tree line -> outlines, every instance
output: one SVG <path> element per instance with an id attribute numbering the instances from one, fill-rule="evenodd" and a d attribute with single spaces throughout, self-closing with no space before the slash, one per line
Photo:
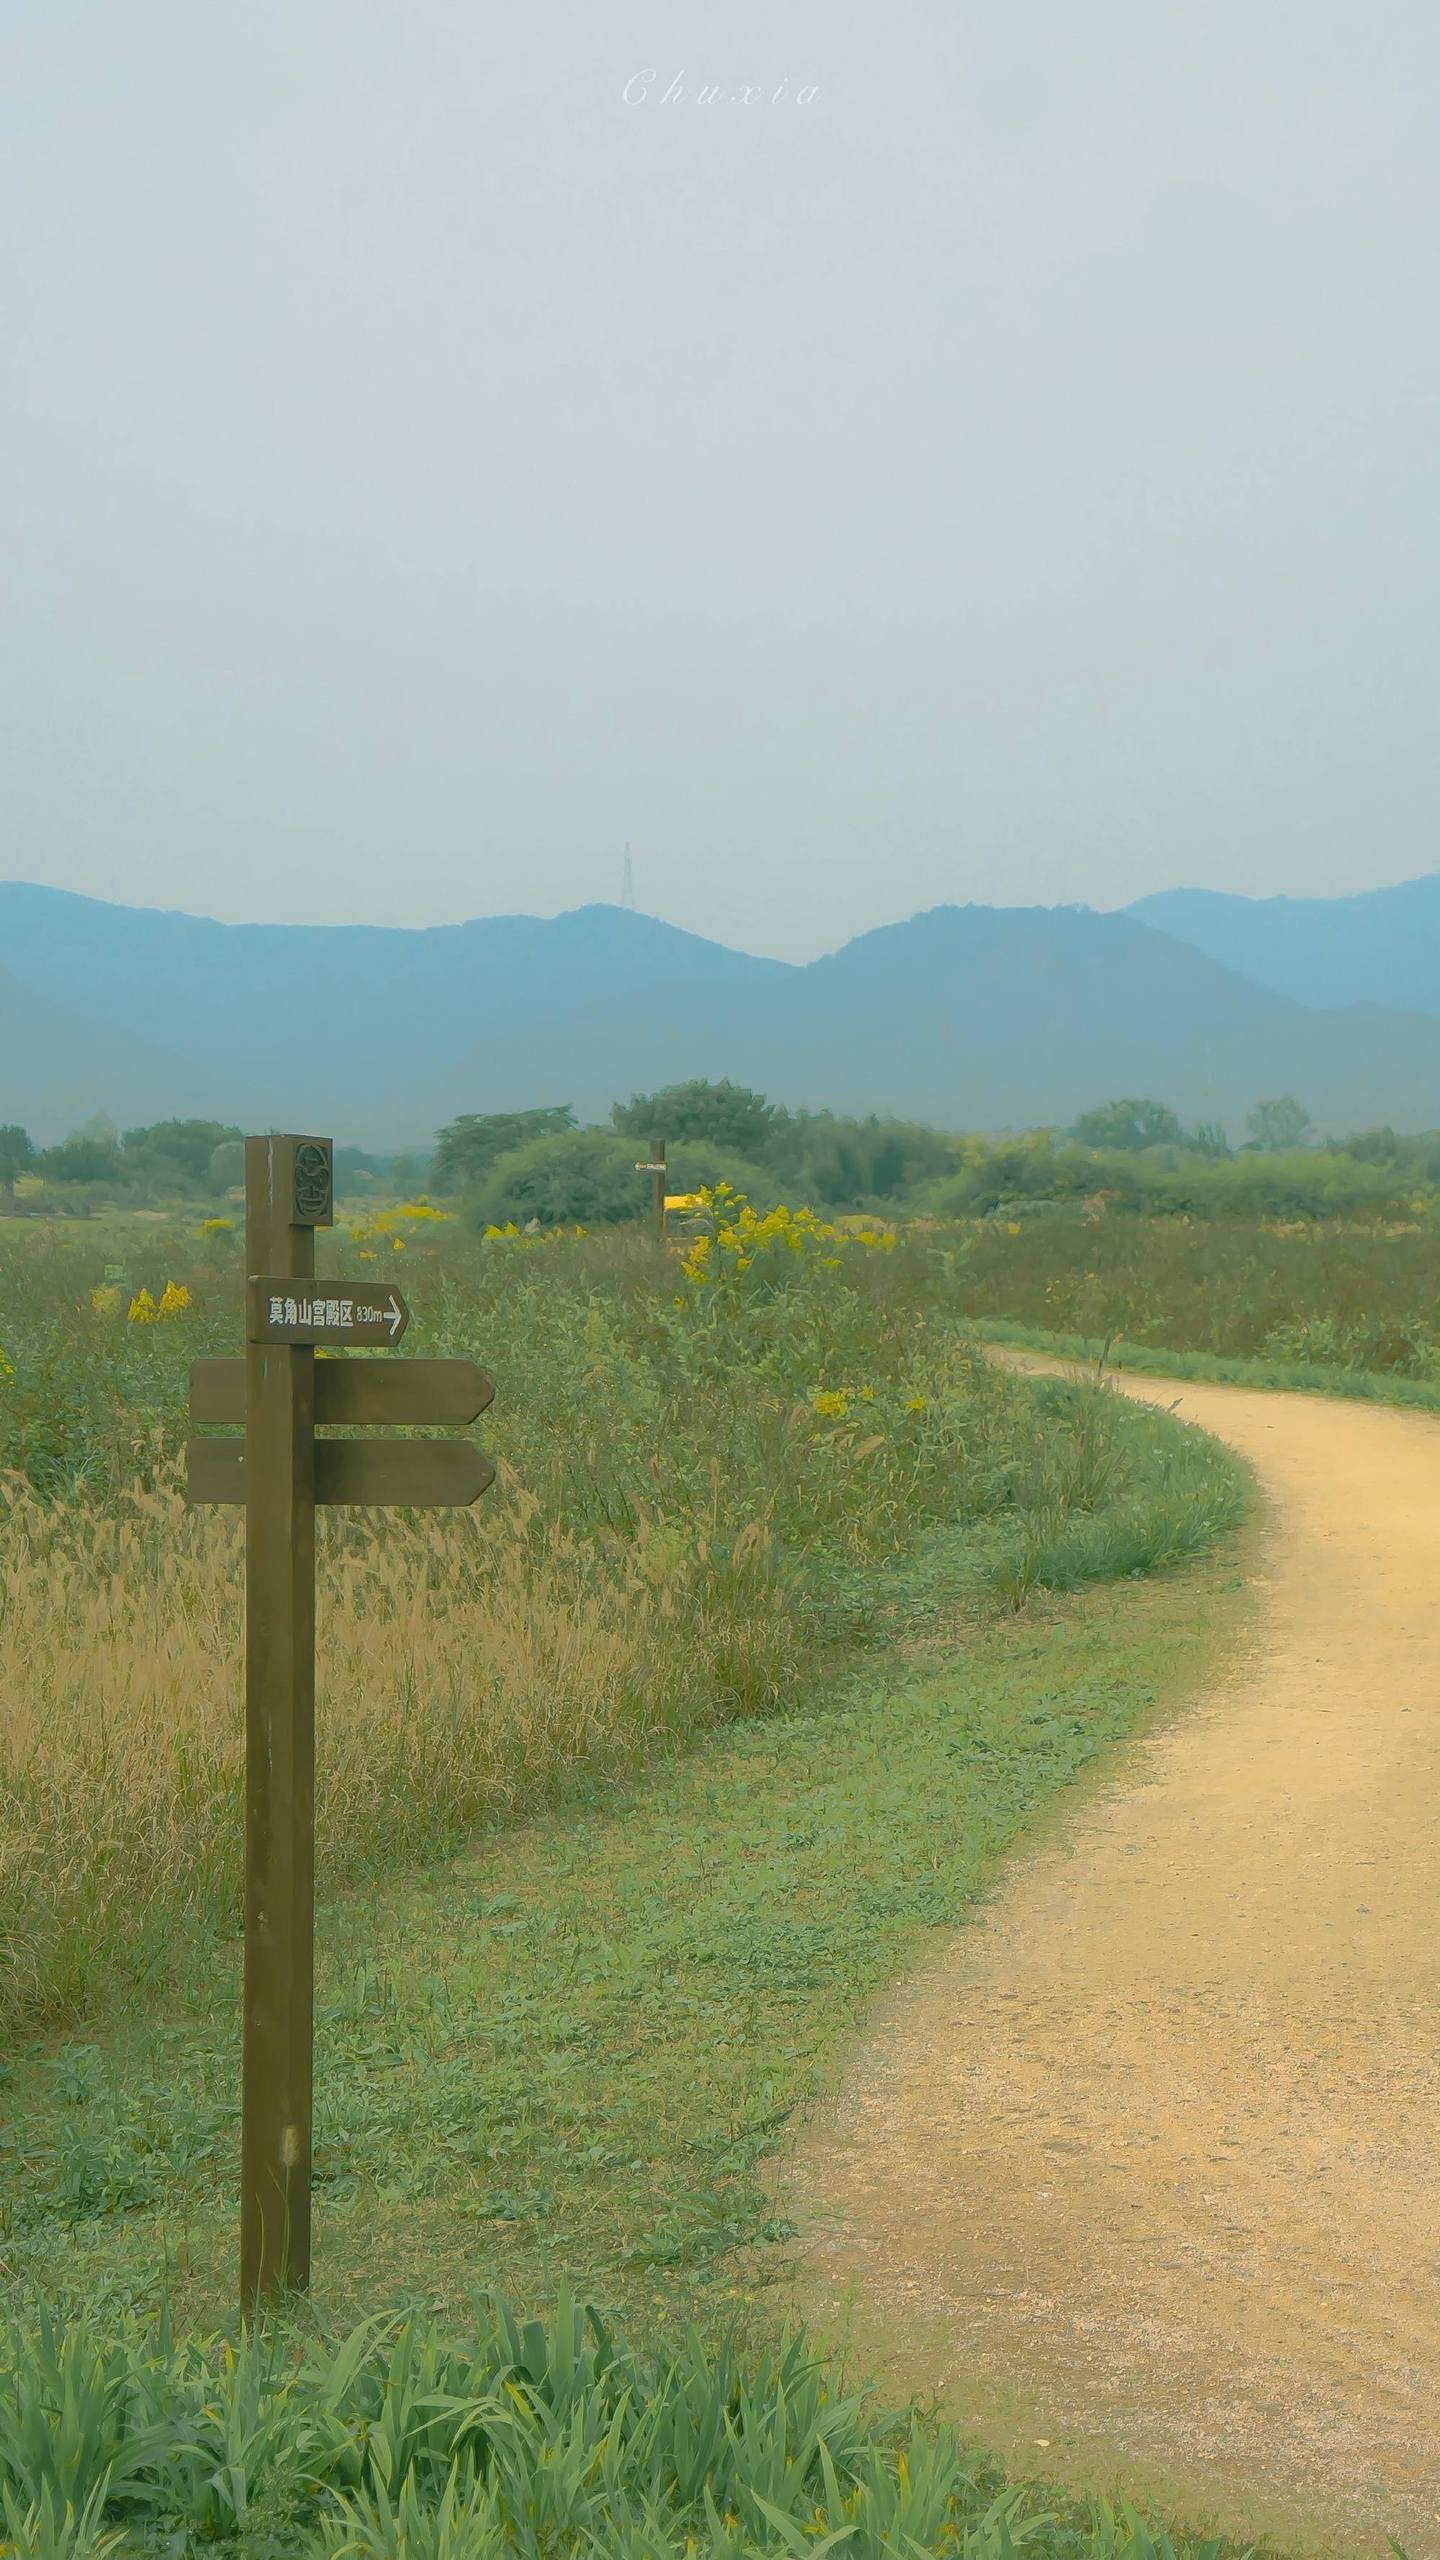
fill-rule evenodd
<path id="1" fill-rule="evenodd" d="M 102 1113 L 55 1145 L 40 1148 L 21 1124 L 0 1124 L 0 1195 L 13 1205 L 18 1181 L 29 1175 L 80 1200 L 99 1195 L 175 1201 L 220 1199 L 244 1182 L 243 1133 L 234 1125 L 201 1118 L 173 1118 L 121 1131 Z M 337 1174 L 359 1184 L 419 1180 L 424 1170 L 420 1158 L 385 1158 L 351 1147 L 336 1150 Z"/>
<path id="2" fill-rule="evenodd" d="M 655 1138 L 666 1140 L 671 1191 L 682 1194 L 726 1180 L 761 1207 L 782 1199 L 830 1210 L 956 1216 L 1021 1214 L 1099 1199 L 1116 1208 L 1202 1216 L 1381 1214 L 1421 1183 L 1440 1180 L 1440 1136 L 1410 1140 L 1383 1129 L 1351 1139 L 1316 1140 L 1311 1114 L 1294 1095 L 1257 1100 L 1238 1145 L 1214 1122 L 1186 1128 L 1171 1108 L 1151 1098 L 1123 1097 L 1089 1108 L 1068 1126 L 985 1140 L 881 1115 L 860 1118 L 788 1108 L 731 1081 L 694 1079 L 615 1104 L 607 1126 L 583 1127 L 565 1104 L 503 1114 L 463 1114 L 439 1133 L 429 1179 L 434 1191 L 458 1196 L 477 1225 L 610 1225 L 644 1217 L 650 1190 L 636 1170 Z"/>
<path id="3" fill-rule="evenodd" d="M 1119 1097 L 1081 1112 L 1070 1126 L 984 1140 L 893 1117 L 792 1109 L 731 1080 L 690 1079 L 614 1104 L 605 1125 L 584 1127 L 569 1104 L 459 1115 L 438 1133 L 431 1152 L 386 1157 L 351 1146 L 336 1149 L 336 1179 L 353 1192 L 448 1195 L 477 1224 L 609 1226 L 644 1217 L 651 1194 L 637 1169 L 657 1137 L 666 1141 L 672 1191 L 685 1193 L 727 1182 L 763 1207 L 781 1199 L 829 1210 L 989 1215 L 1101 1197 L 1113 1206 L 1197 1214 L 1331 1215 L 1363 1210 L 1440 1180 L 1440 1132 L 1410 1137 L 1382 1127 L 1341 1139 L 1318 1139 L 1309 1112 L 1293 1095 L 1261 1099 L 1247 1115 L 1246 1136 L 1234 1145 L 1218 1123 L 1186 1127 L 1170 1107 L 1149 1097 Z M 240 1130 L 215 1120 L 173 1118 L 119 1132 L 103 1115 L 51 1147 L 37 1147 L 21 1125 L 0 1126 L 0 1196 L 14 1206 L 16 1184 L 27 1174 L 73 1200 L 221 1201 L 244 1181 Z"/>

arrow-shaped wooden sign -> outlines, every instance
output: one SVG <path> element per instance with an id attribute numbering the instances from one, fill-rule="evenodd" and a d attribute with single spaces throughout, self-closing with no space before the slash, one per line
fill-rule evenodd
<path id="1" fill-rule="evenodd" d="M 407 1302 L 391 1284 L 348 1280 L 298 1281 L 294 1275 L 250 1277 L 247 1337 L 253 1343 L 393 1348 L 410 1324 Z"/>
<path id="2" fill-rule="evenodd" d="M 313 1446 L 314 1501 L 321 1505 L 437 1507 L 472 1505 L 494 1480 L 495 1466 L 471 1442 L 451 1440 L 373 1440 L 369 1441 L 316 1441 Z M 249 1488 L 246 1443 L 240 1439 L 199 1438 L 187 1445 L 187 1492 L 192 1503 L 245 1504 Z"/>
<path id="3" fill-rule="evenodd" d="M 378 1426 L 469 1425 L 494 1402 L 494 1382 L 474 1361 L 457 1359 L 319 1360 L 314 1369 L 315 1423 L 320 1426 Z M 191 1367 L 191 1418 L 200 1425 L 243 1425 L 246 1420 L 247 1373 L 245 1359 L 217 1357 L 195 1361 Z"/>

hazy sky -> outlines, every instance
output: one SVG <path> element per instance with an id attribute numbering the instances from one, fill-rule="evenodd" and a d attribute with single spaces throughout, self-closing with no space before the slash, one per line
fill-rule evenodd
<path id="1" fill-rule="evenodd" d="M 1440 347 L 1440 9 L 1416 0 L 511 0 L 5 0 L 0 26 L 6 837 L 0 873 L 230 917 L 425 922 L 618 898 L 627 837 L 642 907 L 753 950 L 801 957 L 939 900 L 1116 904 L 1162 885 L 1335 892 L 1440 867 L 1440 730 L 1435 715 Z"/>

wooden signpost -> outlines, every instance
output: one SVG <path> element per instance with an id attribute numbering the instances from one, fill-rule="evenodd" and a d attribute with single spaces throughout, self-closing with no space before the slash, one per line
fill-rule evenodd
<path id="1" fill-rule="evenodd" d="M 241 2240 L 242 2310 L 309 2283 L 310 2256 L 313 2040 L 315 1505 L 469 1504 L 493 1481 L 494 1468 L 469 1441 L 316 1441 L 316 1426 L 468 1424 L 493 1401 L 493 1383 L 469 1361 L 351 1362 L 316 1358 L 316 1348 L 395 1347 L 410 1321 L 404 1298 L 386 1282 L 314 1279 L 314 1229 L 333 1223 L 332 1149 L 329 1140 L 275 1135 L 246 1140 L 247 1347 L 243 1358 L 202 1360 L 191 1369 L 192 1416 L 198 1423 L 244 1424 L 244 1440 L 193 1440 L 187 1455 L 191 1501 L 244 1503 L 246 1510 L 246 1765 Z"/>
<path id="2" fill-rule="evenodd" d="M 666 1140 L 656 1138 L 652 1143 L 651 1160 L 636 1162 L 635 1171 L 649 1173 L 654 1177 L 653 1211 L 655 1235 L 663 1243 L 665 1234 L 666 1178 Z"/>

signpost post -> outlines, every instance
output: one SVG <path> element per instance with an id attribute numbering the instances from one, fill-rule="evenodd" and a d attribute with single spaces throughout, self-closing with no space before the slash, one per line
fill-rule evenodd
<path id="1" fill-rule="evenodd" d="M 315 1347 L 396 1346 L 409 1322 L 406 1301 L 387 1283 L 315 1280 L 314 1229 L 333 1223 L 333 1152 L 327 1139 L 275 1136 L 246 1140 L 247 1345 L 243 1358 L 201 1360 L 192 1368 L 192 1416 L 197 1422 L 244 1423 L 245 1440 L 194 1440 L 187 1451 L 191 1501 L 244 1503 L 246 1510 L 246 1744 L 241 2216 L 241 2310 L 308 2285 L 310 2271 L 313 2036 L 315 1505 L 321 1503 L 469 1504 L 493 1481 L 494 1467 L 468 1441 L 317 1442 L 319 1425 L 466 1423 L 490 1405 L 493 1383 L 469 1361 L 316 1363 Z"/>
<path id="2" fill-rule="evenodd" d="M 663 1243 L 665 1235 L 666 1169 L 666 1142 L 663 1138 L 652 1140 L 651 1160 L 636 1162 L 635 1170 L 651 1174 L 654 1178 L 653 1208 L 654 1228 L 657 1241 Z"/>

